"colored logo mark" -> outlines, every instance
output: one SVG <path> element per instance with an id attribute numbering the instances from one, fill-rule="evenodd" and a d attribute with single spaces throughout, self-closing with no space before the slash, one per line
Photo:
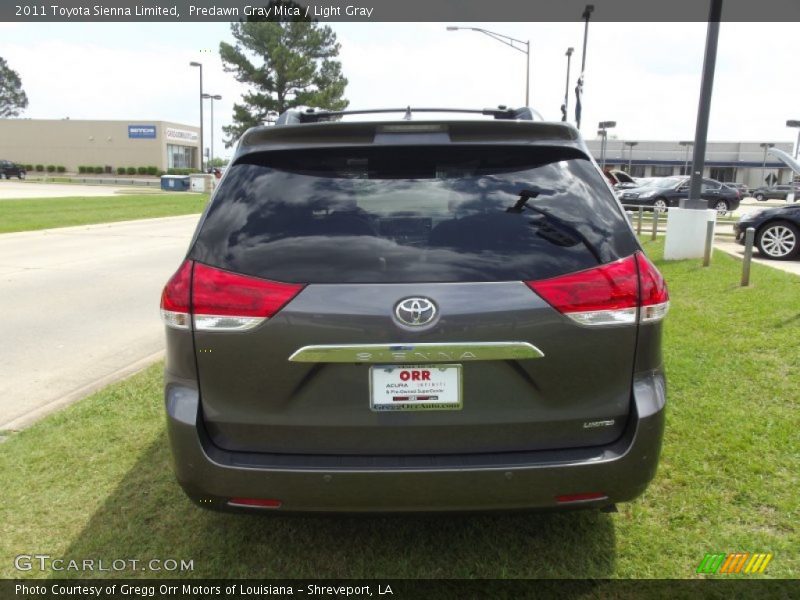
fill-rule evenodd
<path id="1" fill-rule="evenodd" d="M 696 572 L 704 574 L 734 574 L 743 573 L 747 574 L 764 573 L 767 566 L 773 557 L 773 553 L 752 553 L 743 552 L 729 554 L 719 553 L 715 554 L 711 553 L 707 553 L 699 565 Z"/>

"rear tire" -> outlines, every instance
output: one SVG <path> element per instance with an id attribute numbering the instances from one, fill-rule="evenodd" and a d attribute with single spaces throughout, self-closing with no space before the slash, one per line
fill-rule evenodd
<path id="1" fill-rule="evenodd" d="M 653 201 L 653 211 L 661 213 L 666 211 L 668 207 L 666 200 L 662 198 L 659 198 Z"/>
<path id="2" fill-rule="evenodd" d="M 0 180 L 3 180 L 7 178 L 7 175 L 4 173 L 0 173 Z"/>
<path id="3" fill-rule="evenodd" d="M 758 193 L 754 196 L 757 201 L 765 201 L 765 197 L 762 193 Z"/>
<path id="4" fill-rule="evenodd" d="M 720 200 L 715 203 L 714 208 L 716 211 L 718 216 L 724 216 L 728 212 L 729 208 L 728 202 L 724 200 Z"/>
<path id="5" fill-rule="evenodd" d="M 770 222 L 760 230 L 756 237 L 756 244 L 761 254 L 765 257 L 777 260 L 789 260 L 797 256 L 800 251 L 800 231 L 796 226 L 789 222 L 785 221 Z"/>
<path id="6" fill-rule="evenodd" d="M 22 171 L 21 170 L 18 174 L 18 179 L 23 180 L 26 178 L 26 172 Z"/>

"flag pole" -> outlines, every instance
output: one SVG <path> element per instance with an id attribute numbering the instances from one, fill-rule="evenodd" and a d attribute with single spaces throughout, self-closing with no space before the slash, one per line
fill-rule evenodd
<path id="1" fill-rule="evenodd" d="M 588 35 L 588 27 L 591 14 L 594 10 L 594 5 L 588 4 L 585 8 L 582 17 L 585 21 L 584 38 L 583 42 L 582 55 L 581 71 L 576 89 L 576 127 L 580 130 L 580 126 L 582 107 L 582 98 L 584 78 Z"/>

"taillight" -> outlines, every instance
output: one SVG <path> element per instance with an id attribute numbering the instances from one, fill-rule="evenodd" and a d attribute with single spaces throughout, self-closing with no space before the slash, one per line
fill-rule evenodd
<path id="1" fill-rule="evenodd" d="M 179 268 L 167 283 L 162 293 L 161 302 L 161 313 L 162 319 L 167 326 L 178 329 L 189 329 L 191 312 L 190 308 L 191 288 L 192 262 L 187 260 Z"/>
<path id="2" fill-rule="evenodd" d="M 645 255 L 637 252 L 636 257 L 639 271 L 641 304 L 640 315 L 640 322 L 649 322 L 661 320 L 666 316 L 669 306 L 669 296 L 666 284 L 661 274 Z"/>
<path id="3" fill-rule="evenodd" d="M 557 310 L 582 325 L 594 326 L 635 324 L 638 320 L 643 322 L 659 320 L 665 316 L 668 308 L 668 297 L 664 281 L 657 269 L 639 252 L 632 256 L 594 268 L 545 280 L 525 282 L 528 286 Z"/>
<path id="4" fill-rule="evenodd" d="M 186 317 L 177 324 L 174 318 L 163 317 L 168 327 L 189 328 L 188 315 L 193 315 L 195 330 L 234 331 L 243 331 L 253 328 L 274 315 L 303 289 L 303 285 L 277 282 L 233 273 L 194 262 L 192 275 L 192 262 L 187 260 L 166 286 L 162 300 L 162 316 L 167 308 L 164 301 L 176 277 L 184 271 L 191 275 L 191 289 L 185 303 L 185 311 Z"/>

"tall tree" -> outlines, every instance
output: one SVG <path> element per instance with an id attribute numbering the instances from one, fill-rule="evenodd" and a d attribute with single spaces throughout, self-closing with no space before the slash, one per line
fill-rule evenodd
<path id="1" fill-rule="evenodd" d="M 253 17 L 230 25 L 237 44 L 220 43 L 220 53 L 225 71 L 233 74 L 237 81 L 248 85 L 251 89 L 242 96 L 242 103 L 234 103 L 233 124 L 222 128 L 228 137 L 225 142 L 229 148 L 247 128 L 263 123 L 273 113 L 280 113 L 294 106 L 311 106 L 335 110 L 344 109 L 349 103 L 343 96 L 347 81 L 341 70 L 341 64 L 337 59 L 340 47 L 331 28 L 292 13 L 305 14 L 305 9 L 291 1 L 275 0 L 265 8 L 272 9 L 268 18 Z"/>
<path id="2" fill-rule="evenodd" d="M 6 60 L 0 57 L 0 118 L 12 117 L 16 116 L 28 106 L 28 99 L 22 87 L 21 80 L 17 72 L 9 67 Z"/>

